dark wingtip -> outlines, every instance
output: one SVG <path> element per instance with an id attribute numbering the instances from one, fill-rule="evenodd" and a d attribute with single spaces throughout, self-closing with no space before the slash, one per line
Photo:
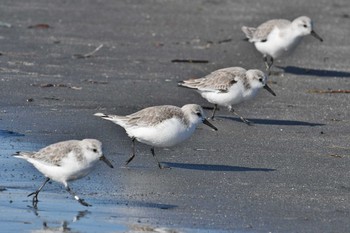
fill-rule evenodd
<path id="1" fill-rule="evenodd" d="M 14 156 L 20 155 L 20 151 L 17 151 L 13 154 L 11 155 Z"/>
<path id="2" fill-rule="evenodd" d="M 189 87 L 185 85 L 184 86 L 185 82 L 183 81 L 181 81 L 177 83 L 179 87 L 191 89 L 194 89 L 190 87 Z"/>

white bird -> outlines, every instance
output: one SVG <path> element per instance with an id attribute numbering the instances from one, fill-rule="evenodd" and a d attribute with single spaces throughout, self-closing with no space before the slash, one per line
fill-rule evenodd
<path id="1" fill-rule="evenodd" d="M 135 156 L 135 139 L 142 143 L 152 146 L 151 152 L 157 163 L 159 168 L 163 168 L 155 156 L 154 147 L 171 147 L 189 138 L 194 132 L 197 125 L 203 122 L 215 130 L 217 130 L 217 128 L 207 121 L 204 115 L 203 109 L 199 105 L 193 104 L 187 104 L 181 108 L 174 106 L 168 105 L 148 107 L 137 112 L 126 116 L 108 115 L 101 113 L 95 113 L 94 115 L 110 121 L 123 127 L 128 135 L 132 140 L 132 156 L 126 161 L 126 165 L 130 163 Z"/>
<path id="2" fill-rule="evenodd" d="M 269 20 L 265 22 L 256 28 L 252 27 L 243 26 L 241 29 L 245 34 L 249 42 L 253 43 L 258 51 L 263 54 L 263 58 L 268 71 L 273 64 L 273 60 L 285 54 L 291 53 L 300 42 L 303 37 L 311 34 L 313 36 L 322 42 L 323 40 L 313 29 L 313 22 L 309 17 L 305 16 L 301 16 L 291 21 L 284 19 L 275 19 Z M 270 61 L 268 61 L 268 57 L 270 57 Z"/>
<path id="3" fill-rule="evenodd" d="M 210 103 L 214 104 L 214 109 L 211 118 L 213 120 L 217 109 L 218 105 L 228 107 L 229 111 L 240 117 L 243 122 L 249 124 L 250 122 L 235 112 L 232 105 L 238 104 L 251 99 L 256 96 L 259 89 L 264 88 L 273 95 L 276 95 L 267 84 L 267 76 L 262 71 L 254 69 L 249 70 L 239 67 L 230 67 L 217 70 L 209 74 L 202 78 L 185 80 L 178 83 L 179 86 L 197 90 L 198 93 Z"/>
<path id="4" fill-rule="evenodd" d="M 66 190 L 80 203 L 85 206 L 91 206 L 80 198 L 72 191 L 68 185 L 68 182 L 76 180 L 86 176 L 92 171 L 98 161 L 101 160 L 105 162 L 109 167 L 113 168 L 113 166 L 102 153 L 102 143 L 95 139 L 85 139 L 83 140 L 72 140 L 60 142 L 50 145 L 36 152 L 18 152 L 13 156 L 26 160 L 42 173 L 46 178 L 45 182 L 34 192 L 28 195 L 28 197 L 34 195 L 33 200 L 33 205 L 36 206 L 38 201 L 38 195 L 47 182 L 51 179 L 64 185 Z"/>

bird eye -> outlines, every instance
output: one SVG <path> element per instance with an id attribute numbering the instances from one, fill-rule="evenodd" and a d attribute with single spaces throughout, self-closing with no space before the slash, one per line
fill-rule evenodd
<path id="1" fill-rule="evenodd" d="M 263 78 L 259 78 L 259 81 L 262 82 L 263 80 Z"/>
<path id="2" fill-rule="evenodd" d="M 97 149 L 93 149 L 93 152 L 96 153 L 97 151 Z"/>
<path id="3" fill-rule="evenodd" d="M 307 25 L 305 24 L 302 26 L 305 28 L 307 28 Z"/>
<path id="4" fill-rule="evenodd" d="M 201 113 L 199 112 L 195 114 L 198 116 L 201 117 Z"/>

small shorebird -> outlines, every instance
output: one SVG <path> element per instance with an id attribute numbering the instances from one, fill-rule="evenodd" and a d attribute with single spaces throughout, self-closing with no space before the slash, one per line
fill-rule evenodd
<path id="1" fill-rule="evenodd" d="M 301 16 L 291 21 L 284 19 L 275 19 L 269 20 L 265 22 L 256 28 L 244 26 L 241 28 L 249 42 L 253 43 L 258 51 L 263 54 L 263 58 L 267 69 L 269 71 L 273 63 L 274 59 L 278 58 L 285 54 L 292 52 L 300 42 L 303 37 L 311 34 L 313 36 L 322 42 L 323 40 L 313 29 L 313 25 L 312 21 L 309 17 L 305 16 Z M 270 58 L 270 61 L 267 59 Z"/>
<path id="2" fill-rule="evenodd" d="M 114 123 L 119 125 L 125 129 L 128 135 L 132 140 L 132 155 L 126 162 L 126 166 L 135 158 L 135 139 L 140 142 L 152 146 L 151 152 L 157 163 L 159 168 L 164 168 L 157 159 L 155 155 L 154 147 L 171 147 L 189 138 L 194 132 L 197 125 L 201 123 L 206 124 L 215 130 L 218 129 L 205 119 L 205 117 L 202 109 L 199 105 L 193 104 L 187 104 L 180 108 L 175 106 L 168 105 L 149 107 L 132 114 L 126 116 L 108 115 L 101 113 L 95 113 L 94 115 L 113 122 Z"/>
<path id="3" fill-rule="evenodd" d="M 264 88 L 273 95 L 276 95 L 267 84 L 267 76 L 262 71 L 254 69 L 249 70 L 239 67 L 231 67 L 217 70 L 209 74 L 202 78 L 185 80 L 178 83 L 179 86 L 197 90 L 198 93 L 210 103 L 214 104 L 214 108 L 211 119 L 215 119 L 214 118 L 218 105 L 227 107 L 227 108 L 241 119 L 245 124 L 250 124 L 250 122 L 235 112 L 232 105 L 238 104 L 251 99 L 256 96 L 259 89 Z"/>
<path id="4" fill-rule="evenodd" d="M 80 198 L 72 191 L 68 185 L 68 181 L 73 181 L 84 177 L 91 172 L 99 160 L 104 161 L 109 167 L 113 168 L 113 166 L 102 153 L 102 146 L 101 142 L 95 139 L 85 139 L 83 140 L 72 140 L 60 142 L 50 145 L 36 152 L 18 152 L 13 156 L 26 160 L 42 173 L 46 178 L 43 184 L 34 192 L 29 194 L 28 197 L 33 195 L 33 205 L 36 207 L 38 200 L 38 195 L 47 182 L 51 179 L 64 185 L 66 190 L 81 204 L 85 206 L 91 206 Z"/>

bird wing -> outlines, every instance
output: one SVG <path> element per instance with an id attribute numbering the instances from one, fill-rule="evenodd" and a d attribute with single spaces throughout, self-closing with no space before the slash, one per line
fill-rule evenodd
<path id="1" fill-rule="evenodd" d="M 275 19 L 267 21 L 258 27 L 257 27 L 255 32 L 254 33 L 254 39 L 253 37 L 254 42 L 266 42 L 268 38 L 269 35 L 275 27 L 281 29 L 287 26 L 291 23 L 289 20 L 281 19 Z"/>
<path id="2" fill-rule="evenodd" d="M 124 122 L 127 126 L 134 127 L 132 126 L 141 127 L 153 126 L 173 117 L 183 118 L 183 114 L 181 109 L 175 106 L 165 105 L 161 106 L 156 106 L 143 109 L 135 113 L 126 116 L 127 119 Z"/>
<path id="3" fill-rule="evenodd" d="M 63 143 L 61 142 L 50 145 L 44 148 L 43 148 L 37 152 L 19 152 L 18 154 L 23 157 L 32 159 L 52 165 L 59 166 L 61 165 L 62 159 L 63 158 L 69 153 L 73 151 L 78 155 L 81 154 L 81 148 L 77 145 L 76 140 L 72 140 L 67 142 L 67 141 Z"/>
<path id="4" fill-rule="evenodd" d="M 230 87 L 238 81 L 239 76 L 245 75 L 246 70 L 240 67 L 229 67 L 231 68 L 226 68 L 217 70 L 213 72 L 202 78 L 186 80 L 181 84 L 180 85 L 191 88 L 196 89 L 203 92 L 205 91 L 218 92 L 227 92 Z"/>

